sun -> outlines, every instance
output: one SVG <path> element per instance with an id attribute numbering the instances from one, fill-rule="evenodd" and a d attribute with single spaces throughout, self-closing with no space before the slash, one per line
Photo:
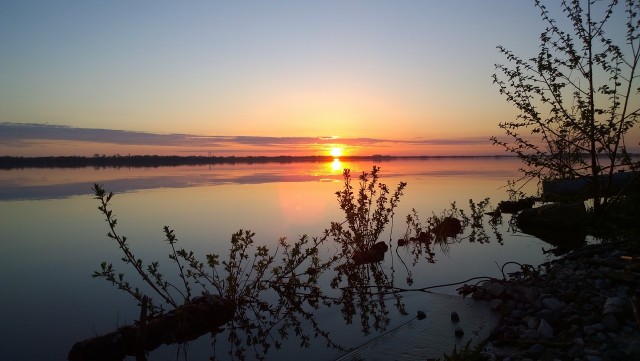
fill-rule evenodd
<path id="1" fill-rule="evenodd" d="M 334 158 L 338 158 L 338 157 L 342 156 L 343 152 L 343 148 L 341 147 L 332 147 L 330 150 L 330 155 L 334 157 Z"/>

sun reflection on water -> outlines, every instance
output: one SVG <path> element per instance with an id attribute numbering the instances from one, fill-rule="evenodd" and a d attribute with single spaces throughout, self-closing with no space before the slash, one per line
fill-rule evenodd
<path id="1" fill-rule="evenodd" d="M 342 163 L 339 158 L 334 158 L 332 162 L 330 163 L 330 167 L 333 172 L 342 172 L 344 168 L 343 167 Z"/>

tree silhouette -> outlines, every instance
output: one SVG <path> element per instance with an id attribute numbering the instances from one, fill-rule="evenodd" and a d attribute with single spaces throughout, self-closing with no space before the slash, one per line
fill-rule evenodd
<path id="1" fill-rule="evenodd" d="M 523 179 L 588 178 L 590 192 L 594 199 L 594 212 L 599 213 L 607 203 L 614 172 L 629 164 L 626 149 L 625 136 L 638 122 L 639 111 L 638 62 L 640 58 L 640 1 L 628 0 L 622 5 L 615 1 L 582 0 L 562 1 L 560 7 L 571 25 L 569 29 L 561 28 L 541 0 L 533 1 L 547 26 L 540 36 L 540 50 L 536 57 L 524 60 L 503 46 L 498 46 L 499 51 L 505 56 L 510 66 L 497 64 L 493 80 L 502 95 L 520 111 L 516 120 L 498 124 L 507 137 L 492 137 L 493 143 L 518 156 L 524 162 Z M 622 26 L 617 22 L 623 18 L 626 26 Z"/>

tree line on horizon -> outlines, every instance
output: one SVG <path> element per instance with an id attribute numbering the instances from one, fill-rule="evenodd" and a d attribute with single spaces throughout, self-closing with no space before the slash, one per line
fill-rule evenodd
<path id="1" fill-rule="evenodd" d="M 311 162 L 323 162 L 332 161 L 335 157 L 318 155 L 310 156 L 181 156 L 141 155 L 113 155 L 109 156 L 97 154 L 91 157 L 81 156 L 48 156 L 30 157 L 0 156 L 0 169 L 43 168 L 80 168 L 87 167 L 110 168 L 133 167 L 151 167 L 193 165 L 226 164 L 280 163 Z M 370 160 L 374 161 L 404 159 L 450 159 L 477 158 L 509 158 L 515 156 L 509 155 L 469 155 L 433 156 L 406 156 L 372 155 L 370 156 L 341 156 L 340 159 L 349 160 Z"/>

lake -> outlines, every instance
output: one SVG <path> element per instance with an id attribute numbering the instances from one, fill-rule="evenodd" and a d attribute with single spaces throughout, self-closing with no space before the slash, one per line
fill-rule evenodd
<path id="1" fill-rule="evenodd" d="M 126 236 L 134 252 L 147 263 L 157 259 L 167 275 L 177 272 L 168 257 L 170 248 L 164 240 L 163 225 L 174 229 L 180 246 L 204 257 L 205 253 L 227 254 L 231 235 L 240 229 L 254 231 L 256 244 L 275 248 L 281 236 L 294 241 L 301 235 L 319 236 L 332 222 L 345 220 L 334 193 L 343 187 L 342 169 L 349 168 L 355 176 L 375 165 L 381 167 L 380 180 L 393 190 L 400 181 L 408 182 L 394 219 L 392 235 L 387 227 L 379 239 L 393 245 L 379 266 L 400 288 L 413 289 L 458 282 L 477 276 L 501 277 L 500 265 L 510 261 L 537 265 L 550 259 L 540 250 L 552 247 L 536 238 L 508 229 L 508 214 L 496 228 L 504 236 L 501 243 L 490 233 L 489 243 L 470 242 L 462 237 L 443 248 L 435 247 L 435 263 L 419 258 L 415 263 L 409 247 L 396 247 L 396 241 L 405 234 L 405 217 L 415 209 L 423 221 L 449 207 L 452 202 L 465 211 L 470 198 L 477 202 L 489 196 L 494 207 L 507 197 L 504 187 L 507 180 L 517 177 L 518 161 L 513 158 L 434 158 L 373 161 L 296 162 L 136 168 L 31 168 L 0 171 L 0 306 L 4 313 L 0 330 L 0 360 L 64 360 L 75 342 L 106 333 L 136 320 L 140 312 L 135 300 L 106 281 L 92 278 L 92 274 L 105 260 L 129 275 L 132 271 L 122 266 L 117 245 L 106 237 L 108 227 L 90 188 L 96 182 L 116 194 L 109 204 L 118 219 L 118 232 Z M 386 309 L 387 325 L 362 332 L 362 320 L 355 316 L 351 325 L 345 323 L 339 308 L 320 308 L 313 312 L 330 335 L 348 350 L 362 346 L 360 355 L 392 353 L 403 347 L 411 347 L 415 350 L 398 359 L 423 360 L 425 353 L 436 352 L 431 357 L 442 357 L 441 349 L 451 350 L 468 338 L 454 339 L 447 328 L 445 338 L 436 316 L 449 313 L 451 307 L 466 307 L 456 295 L 456 286 L 433 288 L 434 293 L 406 292 L 402 294 L 408 315 L 401 314 L 390 301 Z M 186 346 L 163 346 L 149 355 L 150 360 L 205 360 L 214 354 L 220 359 L 228 359 L 224 333 L 217 335 L 214 347 L 211 336 L 206 335 Z M 292 331 L 289 339 L 282 341 L 282 350 L 271 349 L 265 359 L 293 359 L 320 360 L 351 359 L 348 352 L 327 348 L 322 340 L 312 340 L 310 348 L 301 348 Z M 407 346 L 406 339 L 421 340 L 416 335 L 430 333 L 434 337 L 416 343 L 432 343 L 439 347 L 423 351 L 415 344 Z M 416 310 L 424 310 L 429 317 L 424 321 L 415 322 Z M 413 274 L 414 284 L 406 283 L 406 272 Z M 486 317 L 480 307 L 471 317 Z M 328 245 L 324 253 L 336 247 Z"/>

